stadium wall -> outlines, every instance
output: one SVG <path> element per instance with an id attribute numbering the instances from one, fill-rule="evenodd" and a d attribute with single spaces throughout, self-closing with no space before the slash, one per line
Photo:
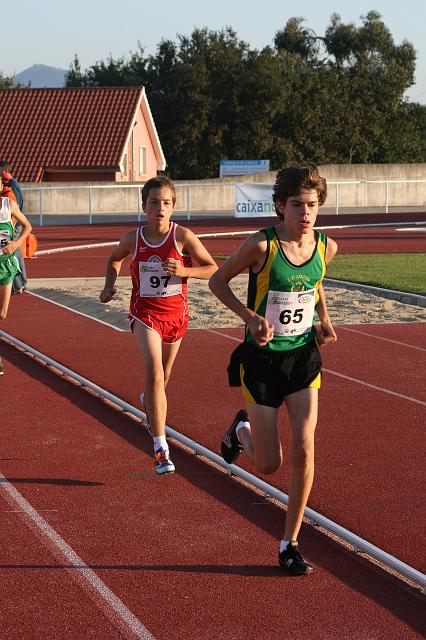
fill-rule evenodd
<path id="1" fill-rule="evenodd" d="M 319 167 L 320 173 L 326 178 L 329 185 L 326 207 L 335 207 L 338 200 L 339 207 L 383 207 L 387 200 L 389 207 L 413 206 L 426 207 L 426 163 L 407 164 L 335 165 L 324 165 Z M 134 213 L 141 209 L 140 197 L 138 193 L 140 184 L 134 183 L 125 187 L 111 183 L 99 184 L 91 189 L 89 183 L 38 183 L 34 184 L 24 183 L 25 213 L 66 214 L 86 214 L 90 208 L 93 215 L 100 214 Z M 237 182 L 252 183 L 273 183 L 277 172 L 270 172 L 265 174 L 211 179 L 207 180 L 175 181 L 177 189 L 177 212 L 189 211 L 193 213 L 232 212 L 234 208 L 234 190 L 233 185 Z M 340 184 L 351 181 L 353 184 Z M 371 181 L 381 182 L 376 184 Z"/>

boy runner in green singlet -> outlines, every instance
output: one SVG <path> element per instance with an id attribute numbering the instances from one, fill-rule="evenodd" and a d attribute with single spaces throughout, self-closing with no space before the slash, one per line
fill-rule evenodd
<path id="1" fill-rule="evenodd" d="M 336 341 L 336 335 L 329 317 L 322 283 L 327 266 L 336 254 L 337 244 L 325 235 L 313 229 L 320 206 L 325 202 L 327 190 L 326 181 L 319 174 L 314 164 L 284 168 L 278 172 L 273 193 L 276 212 L 281 221 L 277 226 L 261 230 L 243 242 L 236 254 L 229 258 L 210 279 L 209 285 L 213 293 L 246 323 L 245 339 L 232 354 L 228 370 L 230 386 L 241 386 L 247 408 L 240 410 L 222 440 L 221 453 L 226 462 L 233 463 L 244 449 L 257 471 L 265 474 L 274 473 L 282 463 L 282 453 L 277 424 L 279 406 L 286 403 L 292 438 L 291 455 L 292 469 L 288 491 L 289 498 L 285 529 L 278 556 L 279 564 L 295 576 L 311 573 L 312 567 L 301 556 L 297 540 L 314 475 L 314 433 L 317 421 L 318 391 L 321 381 L 321 359 L 318 346 Z M 241 303 L 232 292 L 228 283 L 245 269 L 249 269 L 248 299 L 247 306 Z M 314 324 L 314 310 L 321 321 L 317 328 Z"/>
<path id="2" fill-rule="evenodd" d="M 19 265 L 14 252 L 20 247 L 22 241 L 28 236 L 32 229 L 31 225 L 25 216 L 19 209 L 17 203 L 13 200 L 1 195 L 0 200 L 0 321 L 6 318 L 12 291 L 12 285 L 15 278 L 20 271 Z M 14 226 L 14 221 L 21 223 L 22 227 L 21 233 L 18 239 L 13 240 Z M 0 375 L 3 375 L 4 370 L 2 361 L 0 357 Z M 0 176 L 0 192 L 3 188 L 3 184 Z"/>

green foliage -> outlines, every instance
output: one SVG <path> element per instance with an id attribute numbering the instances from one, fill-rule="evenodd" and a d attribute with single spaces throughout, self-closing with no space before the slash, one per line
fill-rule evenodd
<path id="1" fill-rule="evenodd" d="M 0 72 L 0 89 L 5 89 L 18 88 L 20 85 L 16 83 L 14 78 L 12 77 L 5 76 L 4 74 Z"/>
<path id="2" fill-rule="evenodd" d="M 375 161 L 387 163 L 420 162 L 425 161 L 426 157 L 426 105 L 414 103 L 403 102 L 395 112 L 390 114 L 386 123 L 386 131 L 391 134 L 385 135 L 383 141 L 380 151 L 380 160 Z"/>
<path id="3" fill-rule="evenodd" d="M 395 45 L 391 34 L 380 18 L 379 12 L 371 11 L 362 20 L 362 25 L 358 29 L 354 24 L 345 25 L 341 23 L 340 16 L 333 14 L 330 25 L 326 31 L 324 43 L 328 55 L 327 64 L 337 82 L 330 99 L 335 103 L 336 125 L 333 131 L 340 137 L 339 156 L 345 161 L 351 163 L 360 163 L 392 161 L 384 159 L 384 151 L 388 145 L 390 136 L 394 141 L 394 145 L 403 149 L 399 128 L 393 131 L 395 125 L 403 124 L 405 108 L 405 103 L 402 97 L 406 89 L 413 83 L 415 66 L 415 51 L 412 45 L 405 41 L 399 46 Z M 416 161 L 424 161 L 419 154 Z"/>
<path id="4" fill-rule="evenodd" d="M 273 46 L 254 51 L 229 27 L 219 31 L 195 28 L 190 36 L 177 36 L 176 41 L 161 40 L 154 55 L 146 56 L 140 44 L 128 60 L 121 58 L 98 62 L 83 73 L 76 55 L 66 78 L 66 86 L 145 86 L 168 165 L 168 173 L 175 179 L 208 178 L 217 176 L 220 159 L 269 158 L 275 170 L 289 161 L 308 160 L 318 163 L 421 162 L 426 161 L 426 107 L 404 100 L 404 93 L 414 80 L 416 54 L 412 45 L 406 41 L 398 46 L 377 11 L 372 11 L 362 17 L 360 26 L 342 23 L 339 14 L 333 14 L 323 37 L 304 26 L 304 17 L 292 18 L 276 33 Z"/>
<path id="5" fill-rule="evenodd" d="M 299 17 L 295 17 L 288 20 L 284 29 L 276 33 L 274 40 L 274 44 L 277 51 L 285 51 L 291 54 L 295 54 L 305 58 L 314 58 L 318 53 L 318 46 L 317 41 L 318 39 L 313 31 L 303 27 L 304 18 Z"/>

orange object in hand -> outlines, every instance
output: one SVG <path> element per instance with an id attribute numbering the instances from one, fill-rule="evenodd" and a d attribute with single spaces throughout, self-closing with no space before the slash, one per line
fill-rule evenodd
<path id="1" fill-rule="evenodd" d="M 32 258 L 36 252 L 38 247 L 38 242 L 36 236 L 32 233 L 30 233 L 21 246 L 22 255 L 26 258 Z"/>

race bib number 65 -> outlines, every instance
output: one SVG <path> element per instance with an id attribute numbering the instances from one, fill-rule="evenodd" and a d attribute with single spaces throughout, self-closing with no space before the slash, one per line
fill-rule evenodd
<path id="1" fill-rule="evenodd" d="M 291 292 L 283 292 L 269 291 L 265 317 L 268 322 L 274 326 L 274 335 L 279 336 L 298 336 L 310 331 L 312 326 L 315 308 L 315 289 L 311 289 L 307 291 Z"/>

